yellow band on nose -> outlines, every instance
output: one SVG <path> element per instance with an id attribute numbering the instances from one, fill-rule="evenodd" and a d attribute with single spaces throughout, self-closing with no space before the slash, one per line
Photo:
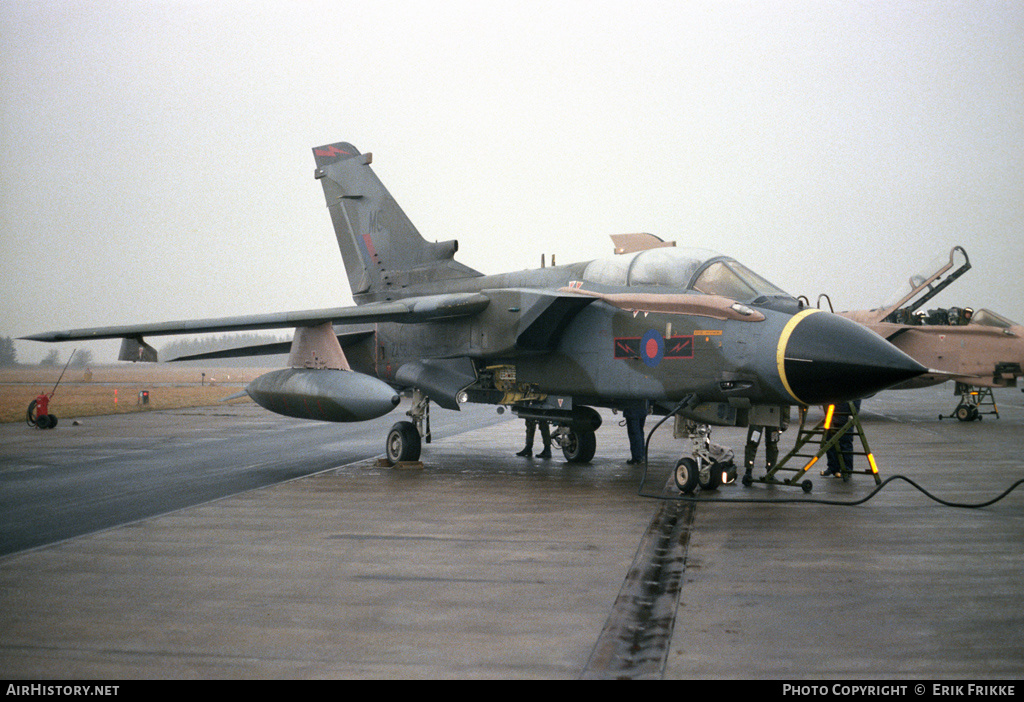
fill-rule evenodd
<path id="1" fill-rule="evenodd" d="M 799 398 L 794 393 L 787 379 L 785 368 L 785 351 L 790 337 L 793 331 L 802 320 L 809 315 L 818 312 L 822 310 L 811 308 L 802 311 L 792 317 L 790 321 L 786 324 L 779 338 L 777 349 L 777 369 L 782 383 L 786 391 L 800 404 L 806 404 Z"/>

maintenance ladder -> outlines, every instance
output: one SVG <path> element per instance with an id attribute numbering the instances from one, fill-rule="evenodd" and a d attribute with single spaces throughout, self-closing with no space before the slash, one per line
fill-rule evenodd
<path id="1" fill-rule="evenodd" d="M 799 485 L 807 493 L 813 488 L 810 480 L 800 481 L 823 455 L 835 446 L 837 453 L 841 477 L 845 483 L 854 474 L 872 475 L 877 485 L 881 482 L 876 462 L 868 444 L 855 403 L 849 402 L 847 412 L 836 412 L 836 405 L 828 405 L 824 418 L 812 428 L 807 428 L 807 407 L 800 408 L 800 423 L 794 448 L 761 478 L 752 478 L 751 481 L 781 485 Z M 856 471 L 852 465 L 848 465 L 843 453 L 838 447 L 839 439 L 848 434 L 860 438 L 861 451 L 855 445 L 850 453 L 850 464 L 854 462 L 852 456 L 866 456 L 868 468 Z M 789 466 L 791 459 L 810 458 L 801 468 Z M 783 480 L 776 476 L 782 471 L 796 473 L 791 477 Z M 844 416 L 847 420 L 839 426 L 833 426 L 834 421 L 841 422 Z M 816 452 L 808 453 L 816 447 Z"/>

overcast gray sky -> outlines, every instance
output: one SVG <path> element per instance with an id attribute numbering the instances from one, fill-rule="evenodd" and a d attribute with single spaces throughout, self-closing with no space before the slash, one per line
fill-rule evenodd
<path id="1" fill-rule="evenodd" d="M 611 254 L 609 234 L 639 231 L 732 255 L 793 294 L 829 293 L 838 309 L 874 307 L 908 274 L 953 245 L 964 245 L 975 267 L 938 302 L 989 308 L 1024 321 L 1020 280 L 1024 243 L 1024 2 L 971 0 L 964 2 L 744 2 L 505 0 L 330 2 L 6 1 L 0 4 L 0 192 L 0 334 L 17 336 L 44 330 L 336 306 L 352 302 L 319 184 L 313 178 L 311 147 L 345 139 L 374 154 L 374 169 L 428 240 L 459 239 L 459 261 L 487 273 L 536 267 L 543 252 L 565 263 Z M 40 358 L 49 346 L 18 341 L 20 358 Z"/>

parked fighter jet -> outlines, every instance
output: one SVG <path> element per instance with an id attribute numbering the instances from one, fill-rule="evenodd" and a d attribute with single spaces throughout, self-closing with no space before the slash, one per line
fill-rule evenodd
<path id="1" fill-rule="evenodd" d="M 926 303 L 972 267 L 965 250 L 958 246 L 951 249 L 948 258 L 941 256 L 922 272 L 911 276 L 903 287 L 885 304 L 875 309 L 838 313 L 868 327 L 929 368 L 928 372 L 897 385 L 893 389 L 925 387 L 952 380 L 959 402 L 951 415 L 962 421 L 978 420 L 982 413 L 980 406 L 987 398 L 994 407 L 992 388 L 1016 387 L 1024 362 L 1024 327 L 990 310 L 954 307 L 922 310 Z"/>
<path id="2" fill-rule="evenodd" d="M 508 406 L 520 417 L 548 420 L 555 426 L 552 437 L 569 462 L 588 462 L 594 456 L 600 416 L 594 407 L 620 408 L 637 399 L 650 400 L 657 412 L 685 418 L 693 425 L 775 425 L 787 420 L 790 406 L 839 402 L 860 398 L 923 373 L 925 368 L 872 332 L 840 316 L 809 308 L 733 259 L 708 250 L 676 248 L 651 235 L 632 235 L 620 240 L 623 253 L 599 260 L 486 276 L 454 260 L 458 242 L 427 243 L 370 168 L 371 157 L 345 142 L 312 149 L 356 306 L 331 309 L 54 332 L 25 337 L 48 342 L 123 337 L 121 360 L 157 360 L 143 336 L 294 327 L 289 366 L 256 378 L 245 390 L 260 405 L 283 415 L 329 421 L 357 421 L 384 415 L 399 403 L 398 391 L 413 394 L 412 420 L 396 422 L 385 441 L 386 454 L 393 462 L 418 460 L 429 401 L 455 411 L 465 401 Z M 715 479 L 685 456 L 677 467 L 677 483 L 686 491 Z M 235 356 L 283 351 L 274 345 L 234 350 Z M 335 329 L 354 324 L 372 325 L 349 331 Z"/>

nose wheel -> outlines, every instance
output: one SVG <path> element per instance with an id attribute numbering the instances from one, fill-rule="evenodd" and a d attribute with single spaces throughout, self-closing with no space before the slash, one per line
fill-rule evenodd
<path id="1" fill-rule="evenodd" d="M 724 484 L 735 480 L 735 467 L 731 463 L 717 462 L 707 462 L 689 457 L 683 457 L 676 463 L 674 475 L 677 488 L 684 494 L 692 494 L 698 487 L 702 490 L 715 490 Z"/>
<path id="2" fill-rule="evenodd" d="M 674 476 L 677 488 L 684 494 L 692 494 L 698 487 L 702 490 L 715 490 L 725 483 L 733 482 L 736 477 L 736 470 L 733 461 L 733 450 L 710 442 L 710 426 L 687 422 L 683 429 L 693 445 L 691 455 L 680 458 L 675 467 Z"/>
<path id="3" fill-rule="evenodd" d="M 695 460 L 688 457 L 682 457 L 677 463 L 675 467 L 675 482 L 678 489 L 684 494 L 692 494 L 699 484 L 699 470 Z"/>

